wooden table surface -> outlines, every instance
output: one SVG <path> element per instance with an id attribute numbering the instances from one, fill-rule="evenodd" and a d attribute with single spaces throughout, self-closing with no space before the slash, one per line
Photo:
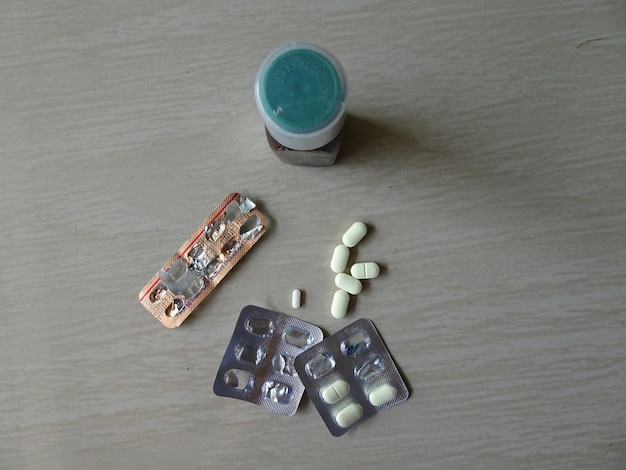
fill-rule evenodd
<path id="1" fill-rule="evenodd" d="M 0 331 L 0 469 L 390 468 L 485 469 L 519 468 L 624 469 L 626 465 L 626 6 L 621 0 L 577 1 L 323 0 L 312 2 L 146 0 L 109 2 L 8 0 L 0 1 L 0 287 L 3 319 Z M 374 321 L 411 388 L 410 400 L 379 415 L 340 438 L 332 437 L 306 395 L 294 417 L 283 417 L 246 402 L 214 396 L 212 383 L 241 308 L 249 303 L 290 314 L 316 324 L 329 335 L 362 316 Z M 293 167 L 279 162 L 268 149 L 252 92 L 255 73 L 265 55 L 280 44 L 295 40 L 315 42 L 335 53 L 347 72 L 350 94 L 344 146 L 335 166 L 324 168 Z M 234 191 L 250 194 L 270 217 L 273 225 L 265 237 L 179 329 L 167 330 L 137 302 L 138 291 L 227 193 Z M 355 220 L 365 221 L 371 230 L 356 251 L 357 259 L 379 261 L 384 273 L 352 301 L 349 315 L 338 321 L 328 314 L 334 287 L 328 260 L 343 231 Z M 289 306 L 292 288 L 305 291 L 304 306 L 296 311 Z"/>

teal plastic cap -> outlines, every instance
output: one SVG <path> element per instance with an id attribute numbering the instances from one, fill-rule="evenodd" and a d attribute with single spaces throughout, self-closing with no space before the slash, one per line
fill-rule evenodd
<path id="1" fill-rule="evenodd" d="M 308 43 L 295 42 L 283 45 L 269 54 L 260 66 L 255 82 L 255 94 L 256 104 L 270 134 L 282 145 L 297 150 L 308 150 L 322 147 L 334 139 L 340 132 L 345 120 L 347 91 L 345 74 L 338 60 L 324 48 Z"/>

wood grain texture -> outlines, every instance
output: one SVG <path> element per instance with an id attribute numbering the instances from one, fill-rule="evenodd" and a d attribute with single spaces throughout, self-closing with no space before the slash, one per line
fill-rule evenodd
<path id="1" fill-rule="evenodd" d="M 166 468 L 565 468 L 620 469 L 626 467 L 626 125 L 626 8 L 622 1 L 407 1 L 229 2 L 173 0 L 109 2 L 10 0 L 0 4 L 0 286 L 3 320 L 0 335 L 0 469 Z M 285 418 L 244 402 L 214 396 L 210 388 L 239 311 L 249 303 L 291 314 L 290 297 L 293 288 L 303 289 L 306 302 L 295 314 L 331 333 L 360 317 L 372 318 L 410 385 L 410 399 L 338 439 L 332 437 L 306 397 L 295 417 Z M 350 101 L 344 148 L 331 168 L 299 168 L 281 164 L 268 150 L 251 91 L 257 67 L 269 50 L 291 39 L 320 43 L 340 58 L 349 77 Z M 168 331 L 137 303 L 138 290 L 220 200 L 232 190 L 252 195 L 272 220 L 271 231 L 178 330 Z M 327 262 L 341 234 L 353 220 L 364 220 L 372 230 L 354 252 L 354 259 L 378 261 L 384 270 L 351 304 L 349 315 L 337 321 L 328 314 L 334 282 Z"/>

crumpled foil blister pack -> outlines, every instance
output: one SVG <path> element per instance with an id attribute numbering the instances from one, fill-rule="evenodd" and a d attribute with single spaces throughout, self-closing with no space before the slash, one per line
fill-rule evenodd
<path id="1" fill-rule="evenodd" d="M 255 306 L 249 305 L 242 310 L 216 376 L 213 388 L 216 395 L 234 398 L 254 403 L 276 413 L 289 416 L 295 414 L 305 389 L 297 374 L 294 364 L 296 356 L 323 340 L 323 332 L 319 327 L 294 317 Z"/>

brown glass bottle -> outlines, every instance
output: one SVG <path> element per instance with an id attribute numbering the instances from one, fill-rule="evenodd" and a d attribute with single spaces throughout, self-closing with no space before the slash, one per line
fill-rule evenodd
<path id="1" fill-rule="evenodd" d="M 340 150 L 343 134 L 343 130 L 329 143 L 316 149 L 308 150 L 295 150 L 284 146 L 274 139 L 265 127 L 267 141 L 271 149 L 283 163 L 306 166 L 328 166 L 333 164 Z"/>

